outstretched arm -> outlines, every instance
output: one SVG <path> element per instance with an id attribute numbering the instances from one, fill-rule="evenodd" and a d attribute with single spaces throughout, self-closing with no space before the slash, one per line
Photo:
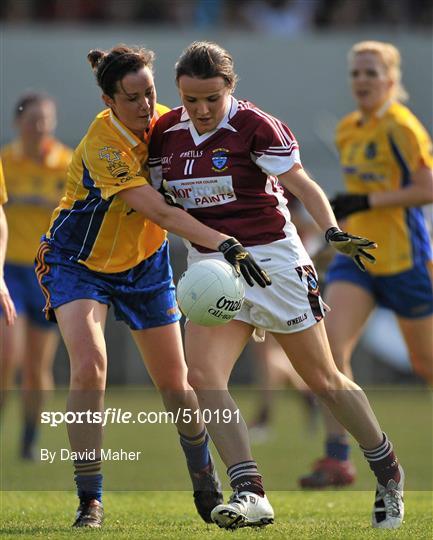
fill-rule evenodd
<path id="1" fill-rule="evenodd" d="M 260 268 L 252 257 L 236 239 L 215 230 L 203 224 L 182 209 L 166 202 L 164 196 L 149 185 L 142 186 L 121 191 L 118 195 L 129 206 L 163 228 L 194 243 L 215 251 L 220 251 L 228 262 L 234 266 L 237 272 L 242 274 L 249 285 L 253 287 L 253 280 L 263 288 L 271 282 L 265 271 Z"/>
<path id="2" fill-rule="evenodd" d="M 415 207 L 433 203 L 433 169 L 424 166 L 415 171 L 411 176 L 411 183 L 404 187 L 392 191 L 374 192 L 366 194 L 339 193 L 330 201 L 335 214 L 338 219 L 343 219 L 351 214 L 371 209 L 391 207 Z"/>
<path id="3" fill-rule="evenodd" d="M 6 217 L 2 205 L 0 205 L 0 304 L 6 320 L 7 325 L 10 325 L 14 323 L 16 316 L 15 307 L 11 298 L 6 284 L 4 278 L 4 266 L 8 235 L 8 231 Z"/>
<path id="4" fill-rule="evenodd" d="M 299 199 L 321 229 L 325 232 L 332 227 L 339 227 L 329 202 L 325 194 L 319 185 L 313 180 L 309 176 L 300 165 L 296 164 L 287 172 L 279 175 L 279 181 L 294 195 Z"/>
<path id="5" fill-rule="evenodd" d="M 363 263 L 363 259 L 371 263 L 375 263 L 375 258 L 364 250 L 375 249 L 377 246 L 373 241 L 343 232 L 339 228 L 334 214 L 330 204 L 325 194 L 318 184 L 312 180 L 300 165 L 297 164 L 287 172 L 279 176 L 279 179 L 284 186 L 299 199 L 325 234 L 326 241 L 330 244 L 338 251 L 352 258 L 359 268 L 364 271 L 365 267 Z"/>
<path id="6" fill-rule="evenodd" d="M 145 185 L 139 187 L 123 190 L 117 195 L 123 200 L 132 208 L 163 228 L 194 243 L 215 251 L 217 251 L 220 244 L 230 237 L 204 225 L 183 210 L 167 204 L 163 196 L 150 185 Z"/>

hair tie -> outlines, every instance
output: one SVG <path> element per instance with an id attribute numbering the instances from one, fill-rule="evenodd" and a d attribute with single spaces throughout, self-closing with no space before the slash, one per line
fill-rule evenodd
<path id="1" fill-rule="evenodd" d="M 99 76 L 101 83 L 108 70 L 121 58 L 126 57 L 124 56 L 129 56 L 134 53 L 121 53 L 112 58 L 103 69 L 100 75 Z"/>

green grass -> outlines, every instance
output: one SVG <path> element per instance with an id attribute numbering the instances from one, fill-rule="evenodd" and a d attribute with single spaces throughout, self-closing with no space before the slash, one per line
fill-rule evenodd
<path id="1" fill-rule="evenodd" d="M 227 537 L 233 540 L 238 538 L 271 539 L 359 539 L 388 538 L 421 540 L 432 538 L 432 505 L 431 494 L 424 492 L 408 492 L 406 498 L 407 516 L 401 529 L 394 531 L 384 531 L 372 530 L 369 525 L 369 516 L 372 494 L 364 492 L 329 492 L 316 493 L 288 492 L 274 492 L 269 494 L 277 516 L 275 524 L 262 529 L 242 529 L 232 533 L 204 524 L 194 512 L 190 493 L 181 492 L 165 492 L 110 493 L 105 496 L 106 519 L 102 531 L 72 530 L 70 526 L 74 513 L 76 501 L 73 494 L 52 492 L 3 493 L 1 538 L 19 538 L 42 537 L 49 539 L 77 537 L 83 535 L 105 539 L 112 538 L 127 539 L 222 539 Z"/>
<path id="2" fill-rule="evenodd" d="M 358 469 L 358 478 L 353 490 L 302 492 L 296 489 L 296 477 L 307 471 L 312 461 L 322 453 L 322 429 L 313 434 L 306 429 L 302 403 L 294 393 L 278 392 L 274 395 L 276 407 L 271 439 L 265 444 L 254 446 L 253 451 L 263 473 L 268 494 L 276 513 L 276 524 L 260 530 L 245 529 L 230 533 L 204 524 L 196 514 L 193 506 L 187 473 L 173 426 L 112 425 L 105 430 L 104 447 L 143 450 L 143 460 L 128 463 L 110 462 L 104 463 L 106 521 L 102 531 L 72 531 L 70 527 L 76 506 L 70 463 L 37 464 L 21 463 L 16 454 L 20 426 L 18 399 L 13 395 L 5 414 L 1 435 L 1 538 L 21 538 L 42 537 L 56 539 L 86 534 L 95 535 L 99 538 L 182 539 L 244 538 L 291 539 L 344 539 L 381 538 L 428 539 L 433 538 L 432 461 L 432 394 L 420 388 L 411 389 L 395 387 L 387 390 L 370 390 L 369 396 L 381 422 L 393 441 L 406 471 L 407 481 L 405 525 L 398 531 L 375 531 L 370 528 L 370 515 L 373 496 L 374 480 L 359 451 L 354 448 L 353 457 Z M 160 400 L 153 392 L 135 388 L 110 390 L 106 405 L 121 407 L 125 410 L 161 410 Z M 42 426 L 40 444 L 53 450 L 68 446 L 65 427 Z M 255 393 L 250 389 L 236 392 L 238 403 L 247 418 L 252 416 Z M 64 410 L 65 394 L 59 391 L 45 405 L 45 410 Z M 224 476 L 222 463 L 218 462 L 219 475 Z"/>

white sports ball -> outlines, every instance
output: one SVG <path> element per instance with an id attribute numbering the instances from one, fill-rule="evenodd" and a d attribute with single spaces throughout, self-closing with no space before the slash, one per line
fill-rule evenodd
<path id="1" fill-rule="evenodd" d="M 182 313 L 192 322 L 205 326 L 218 326 L 226 323 L 233 319 L 240 310 L 242 306 L 245 294 L 244 285 L 230 264 L 216 259 L 207 259 L 192 264 L 182 275 L 177 286 L 177 300 Z"/>

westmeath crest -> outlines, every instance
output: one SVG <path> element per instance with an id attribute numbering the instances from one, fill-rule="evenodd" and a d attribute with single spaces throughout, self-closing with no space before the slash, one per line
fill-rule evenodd
<path id="1" fill-rule="evenodd" d="M 216 172 L 220 172 L 225 171 L 228 167 L 227 165 L 229 149 L 219 148 L 212 151 L 212 170 Z"/>

